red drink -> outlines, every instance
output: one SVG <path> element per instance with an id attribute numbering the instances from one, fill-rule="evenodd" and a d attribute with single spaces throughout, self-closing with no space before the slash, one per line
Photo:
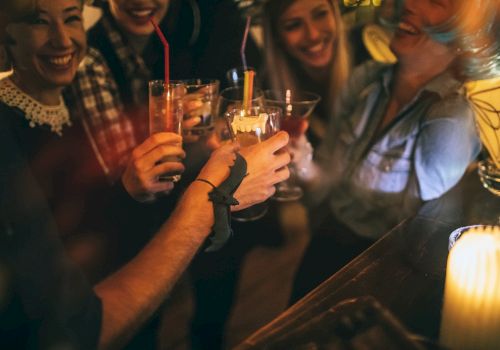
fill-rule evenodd
<path id="1" fill-rule="evenodd" d="M 305 118 L 297 117 L 287 117 L 281 120 L 281 129 L 285 131 L 289 134 L 291 138 L 296 138 L 300 137 L 301 134 L 305 128 L 305 123 L 307 122 Z"/>

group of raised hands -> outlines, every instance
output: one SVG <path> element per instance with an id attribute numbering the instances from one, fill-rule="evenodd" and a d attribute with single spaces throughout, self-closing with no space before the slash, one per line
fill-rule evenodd
<path id="1" fill-rule="evenodd" d="M 275 191 L 274 185 L 289 178 L 289 171 L 287 166 L 291 158 L 286 148 L 289 138 L 287 132 L 279 132 L 263 142 L 248 147 L 240 148 L 237 142 L 227 143 L 215 149 L 200 173 L 200 177 L 210 180 L 213 184 L 220 184 L 229 174 L 229 167 L 234 159 L 227 156 L 238 152 L 244 157 L 247 163 L 247 175 L 235 193 L 235 198 L 241 203 L 232 210 L 240 210 L 265 200 L 273 195 Z M 124 186 L 128 193 L 137 200 L 144 201 L 153 200 L 157 195 L 167 194 L 174 188 L 174 182 L 158 181 L 161 174 L 176 172 L 181 173 L 185 170 L 182 160 L 186 154 L 182 147 L 183 138 L 177 134 L 166 132 L 162 132 L 152 135 L 133 150 L 122 178 Z M 172 160 L 160 162 L 167 157 Z"/>

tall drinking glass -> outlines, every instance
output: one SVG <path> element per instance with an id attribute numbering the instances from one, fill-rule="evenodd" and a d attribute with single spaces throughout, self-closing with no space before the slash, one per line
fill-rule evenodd
<path id="1" fill-rule="evenodd" d="M 267 139 L 273 135 L 278 131 L 282 112 L 279 107 L 263 107 L 258 106 L 250 108 L 246 111 L 241 108 L 233 108 L 226 113 L 226 116 L 231 135 L 239 142 L 242 148 L 251 146 Z M 268 207 L 268 203 L 264 202 L 232 214 L 232 218 L 237 221 L 242 221 L 244 222 L 258 220 L 266 214 Z"/>
<path id="2" fill-rule="evenodd" d="M 265 102 L 267 106 L 275 106 L 283 108 L 283 115 L 281 121 L 281 130 L 287 131 L 290 136 L 290 143 L 292 143 L 300 137 L 304 129 L 304 125 L 317 104 L 320 100 L 320 96 L 311 92 L 301 91 L 290 91 L 283 93 L 271 90 L 265 90 Z M 277 185 L 276 192 L 272 199 L 279 201 L 291 201 L 299 199 L 303 196 L 303 191 L 300 186 L 296 183 L 296 174 L 298 170 L 292 163 L 289 165 L 290 173 L 290 178 L 287 180 Z"/>
<path id="3" fill-rule="evenodd" d="M 185 93 L 185 85 L 179 82 L 167 84 L 162 80 L 154 80 L 149 82 L 149 130 L 151 135 L 160 132 L 170 132 L 178 134 L 182 134 L 183 102 L 183 97 Z M 167 181 L 176 182 L 180 180 L 181 175 L 176 173 L 168 173 L 159 176 L 159 181 Z M 181 161 L 177 156 L 169 156 L 164 158 L 159 162 L 177 161 Z"/>
<path id="4" fill-rule="evenodd" d="M 213 130 L 214 124 L 214 116 L 216 112 L 219 90 L 220 82 L 215 79 L 188 79 L 186 80 L 174 81 L 174 83 L 181 83 L 185 85 L 185 94 L 183 98 L 184 106 L 184 120 L 195 117 L 199 117 L 201 120 L 199 124 L 189 129 L 184 129 L 183 132 L 188 135 L 195 135 L 202 136 L 206 135 Z"/>

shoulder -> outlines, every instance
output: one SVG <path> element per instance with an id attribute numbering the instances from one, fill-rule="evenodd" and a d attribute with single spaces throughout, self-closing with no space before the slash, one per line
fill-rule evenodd
<path id="1" fill-rule="evenodd" d="M 80 65 L 79 70 L 84 69 L 91 69 L 91 68 L 95 70 L 103 69 L 103 67 L 107 67 L 107 65 L 106 61 L 100 51 L 92 47 L 90 47 L 87 51 L 87 52 Z"/>
<path id="2" fill-rule="evenodd" d="M 369 83 L 374 81 L 381 77 L 386 71 L 392 69 L 393 65 L 385 64 L 371 60 L 357 66 L 353 71 L 350 80 L 360 82 Z"/>
<path id="3" fill-rule="evenodd" d="M 76 76 L 72 85 L 78 89 L 87 89 L 91 86 L 106 86 L 114 88 L 115 82 L 108 64 L 101 53 L 96 49 L 91 47 L 88 50 L 86 55 L 78 68 Z"/>
<path id="4" fill-rule="evenodd" d="M 473 119 L 474 115 L 472 107 L 464 93 L 459 92 L 457 91 L 441 97 L 431 104 L 429 111 L 424 119 L 424 123 L 435 123 L 439 121 L 447 121 L 455 123 L 473 123 Z"/>
<path id="5" fill-rule="evenodd" d="M 368 61 L 356 67 L 353 71 L 347 82 L 346 89 L 343 89 L 344 93 L 348 93 L 350 96 L 356 96 L 360 94 L 365 89 L 370 86 L 374 83 L 380 80 L 384 73 L 392 69 L 392 65 L 383 64 L 375 61 Z"/>

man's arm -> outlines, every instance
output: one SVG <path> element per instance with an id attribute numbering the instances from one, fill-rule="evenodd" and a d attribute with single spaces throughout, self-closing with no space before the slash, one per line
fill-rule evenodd
<path id="1" fill-rule="evenodd" d="M 95 289 L 103 304 L 103 319 L 99 344 L 101 348 L 119 347 L 127 342 L 135 332 L 152 314 L 168 294 L 210 232 L 214 221 L 212 204 L 208 199 L 208 194 L 213 188 L 206 183 L 195 180 L 188 188 L 182 197 L 172 215 L 146 247 L 129 263 L 117 272 L 97 285 Z M 280 133 L 272 138 L 260 144 L 251 152 L 243 152 L 250 172 L 255 172 L 257 176 L 248 176 L 238 190 L 241 194 L 253 192 L 260 187 L 267 188 L 256 196 L 244 196 L 240 199 L 243 208 L 269 198 L 273 192 L 270 188 L 288 176 L 288 170 L 283 170 L 290 158 L 277 152 L 288 143 L 288 134 Z M 213 152 L 211 157 L 198 176 L 207 180 L 217 186 L 229 175 L 229 168 L 235 160 L 234 146 L 226 145 Z M 263 183 L 262 178 L 266 179 Z"/>
<path id="2" fill-rule="evenodd" d="M 100 283 L 95 287 L 95 291 L 103 302 L 103 315 L 102 330 L 99 343 L 100 348 L 119 347 L 125 344 L 135 332 L 151 315 L 165 298 L 196 252 L 210 232 L 214 220 L 212 204 L 208 199 L 208 193 L 213 189 L 207 184 L 196 180 L 187 189 L 170 218 L 160 229 L 156 235 L 134 259 L 117 272 Z M 217 186 L 229 175 L 229 167 L 233 164 L 235 157 L 233 146 L 227 146 L 216 151 L 199 175 Z"/>

